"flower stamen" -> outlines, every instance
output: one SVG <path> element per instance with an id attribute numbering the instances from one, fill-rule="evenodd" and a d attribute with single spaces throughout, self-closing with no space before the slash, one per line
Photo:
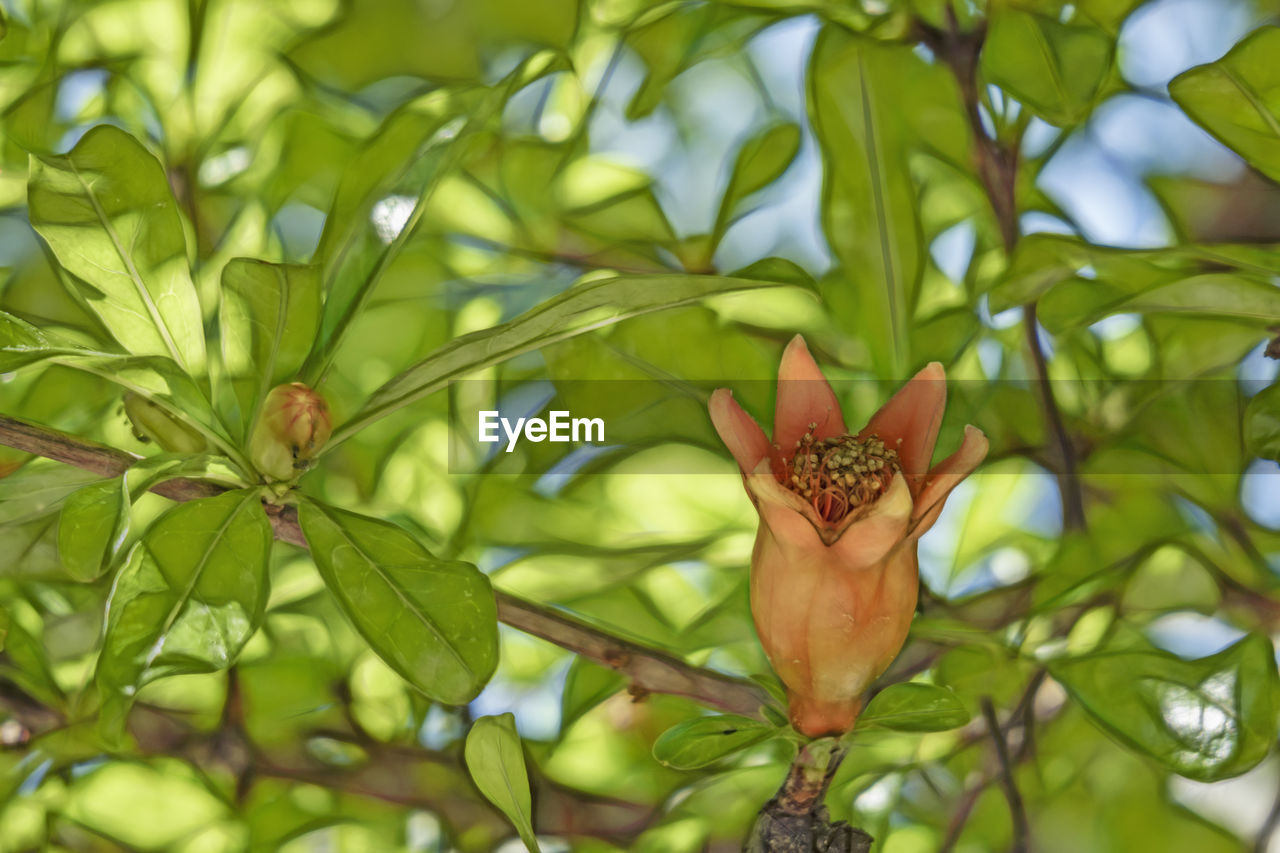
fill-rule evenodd
<path id="1" fill-rule="evenodd" d="M 806 434 L 796 442 L 793 456 L 787 466 L 784 485 L 810 503 L 821 518 L 830 523 L 838 522 L 858 507 L 873 502 L 888 490 L 894 475 L 901 470 L 897 451 L 886 447 L 880 438 L 873 434 L 862 441 L 851 434 L 820 439 L 815 438 L 817 423 L 810 423 Z"/>

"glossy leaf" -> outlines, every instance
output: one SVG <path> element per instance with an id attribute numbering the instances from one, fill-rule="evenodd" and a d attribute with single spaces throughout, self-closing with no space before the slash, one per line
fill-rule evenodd
<path id="1" fill-rule="evenodd" d="M 231 665 L 261 622 L 268 594 L 268 560 L 273 534 L 257 490 L 236 490 L 174 506 L 153 523 L 133 550 L 115 583 L 108 606 L 106 632 L 96 674 L 98 685 L 107 693 L 104 720 L 109 727 L 119 725 L 130 698 L 144 682 L 167 674 L 219 670 Z"/>
<path id="2" fill-rule="evenodd" d="M 319 325 L 320 303 L 319 271 L 315 267 L 286 264 L 275 264 L 238 257 L 223 268 L 220 315 L 222 355 L 225 367 L 236 387 L 246 424 L 254 408 L 272 387 L 294 379 L 310 350 Z"/>
<path id="3" fill-rule="evenodd" d="M 38 328 L 17 317 L 0 311 L 0 372 L 11 372 L 27 365 L 43 361 L 60 351 L 72 351 L 70 345 L 60 346 Z"/>
<path id="4" fill-rule="evenodd" d="M 1109 70 L 1114 47 L 1111 37 L 1093 27 L 1063 22 L 1009 5 L 1002 5 L 993 9 L 982 57 L 982 70 L 990 81 L 1007 90 L 1048 122 L 1062 127 L 1078 123 L 1087 116 Z"/>
<path id="5" fill-rule="evenodd" d="M 335 431 L 330 448 L 368 424 L 445 386 L 448 382 L 513 357 L 634 316 L 689 303 L 716 294 L 778 286 L 775 282 L 704 275 L 677 275 L 649 276 L 612 275 L 584 281 L 509 322 L 458 338 L 384 384 L 349 421 Z"/>
<path id="6" fill-rule="evenodd" d="M 913 150 L 926 151 L 963 169 L 969 160 L 967 127 L 956 100 L 955 83 L 944 68 L 927 63 L 907 46 L 888 44 L 829 26 L 820 33 L 810 61 L 809 109 L 823 158 L 824 176 L 822 227 L 842 270 L 823 282 L 823 294 L 837 317 L 864 342 L 875 365 L 887 375 L 904 373 L 908 359 L 907 326 L 916 306 L 923 267 L 923 245 L 917 191 L 907 162 Z"/>
<path id="7" fill-rule="evenodd" d="M 30 633 L 4 607 L 0 607 L 0 655 L 0 677 L 12 683 L 31 696 L 55 708 L 62 708 L 66 701 L 63 692 L 58 686 L 45 650 L 39 640 Z"/>
<path id="8" fill-rule="evenodd" d="M 676 769 L 687 770 L 704 767 L 743 749 L 761 742 L 779 734 L 781 730 L 766 722 L 736 715 L 721 715 L 695 718 L 671 727 L 655 741 L 653 748 L 654 757 L 665 765 Z"/>
<path id="9" fill-rule="evenodd" d="M 539 848 L 532 824 L 532 801 L 521 741 L 515 727 L 514 717 L 510 712 L 499 716 L 482 717 L 473 724 L 465 743 L 464 757 L 473 780 L 484 796 L 512 822 L 528 850 L 538 853 Z"/>
<path id="10" fill-rule="evenodd" d="M 384 521 L 308 501 L 300 505 L 299 518 L 318 569 L 340 606 L 371 647 L 394 670 L 428 697 L 450 704 L 462 704 L 473 698 L 490 678 L 497 664 L 497 632 L 496 605 L 488 579 L 471 564 L 437 559 L 404 530 Z"/>
<path id="11" fill-rule="evenodd" d="M 73 579 L 79 581 L 91 581 L 105 573 L 123 542 L 128 529 L 129 496 L 122 476 L 86 486 L 71 495 L 64 503 L 58 523 L 58 547 L 63 566 Z"/>
<path id="12" fill-rule="evenodd" d="M 1277 722 L 1280 711 L 1280 689 L 1273 646 L 1264 635 L 1250 635 L 1219 653 L 1188 661 L 1163 651 L 1131 650 L 1109 651 L 1051 662 L 1049 671 L 1107 733 L 1182 775 L 1205 782 L 1236 776 L 1259 763 L 1271 750 L 1277 738 Z"/>
<path id="13" fill-rule="evenodd" d="M 1261 172 L 1274 180 L 1280 180 L 1280 68 L 1274 59 L 1280 49 L 1280 28 L 1270 26 L 1257 29 L 1216 62 L 1195 67 L 1175 78 L 1169 85 L 1170 94 L 1189 116 Z"/>
<path id="14" fill-rule="evenodd" d="M 914 682 L 906 682 L 889 686 L 875 695 L 859 717 L 858 728 L 873 726 L 897 731 L 920 732 L 944 731 L 960 727 L 969 722 L 970 715 L 957 695 L 951 690 L 933 685 Z"/>
<path id="15" fill-rule="evenodd" d="M 1054 333 L 1090 324 L 1108 315 L 1118 313 L 1170 313 L 1228 317 L 1257 324 L 1272 323 L 1280 314 L 1280 288 L 1255 276 L 1206 273 L 1142 288 L 1141 283 L 1132 280 L 1103 282 L 1084 279 L 1070 279 L 1053 288 L 1041 300 L 1040 320 Z"/>
<path id="16" fill-rule="evenodd" d="M 190 372 L 202 371 L 205 357 L 201 310 L 188 265 L 182 222 L 160 163 L 133 137 L 117 127 L 102 125 L 91 129 L 65 157 L 32 158 L 28 201 L 32 226 L 45 238 L 63 266 L 81 280 L 83 297 L 122 347 L 133 354 L 169 356 Z"/>
<path id="17" fill-rule="evenodd" d="M 769 126 L 746 142 L 739 151 L 729 181 L 722 199 L 715 230 L 717 234 L 722 233 L 739 203 L 747 197 L 775 181 L 790 166 L 799 150 L 802 138 L 800 128 L 791 122 L 779 122 Z"/>

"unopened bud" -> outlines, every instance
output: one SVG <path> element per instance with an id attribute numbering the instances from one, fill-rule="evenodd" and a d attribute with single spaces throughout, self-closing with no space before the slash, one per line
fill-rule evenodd
<path id="1" fill-rule="evenodd" d="M 260 416 L 251 436 L 250 449 L 253 464 L 269 481 L 291 481 L 309 467 L 315 455 L 329 439 L 332 425 L 328 406 L 320 395 L 304 384 L 296 382 L 278 386 L 271 390 L 264 401 Z"/>
<path id="2" fill-rule="evenodd" d="M 155 441 L 163 450 L 184 453 L 198 453 L 206 450 L 207 442 L 203 435 L 174 417 L 164 409 L 150 400 L 133 392 L 126 392 L 123 399 L 125 412 L 131 423 L 135 437 L 140 441 Z"/>

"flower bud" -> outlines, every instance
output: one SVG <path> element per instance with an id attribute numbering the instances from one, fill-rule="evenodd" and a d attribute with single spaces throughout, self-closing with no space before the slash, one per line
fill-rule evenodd
<path id="1" fill-rule="evenodd" d="M 126 392 L 123 399 L 125 412 L 131 423 L 135 437 L 140 441 L 155 441 L 163 450 L 182 453 L 198 453 L 206 450 L 207 442 L 203 435 L 174 417 L 164 409 L 150 400 L 133 392 Z"/>
<path id="2" fill-rule="evenodd" d="M 328 406 L 321 396 L 304 384 L 296 382 L 277 386 L 268 393 L 251 437 L 250 452 L 253 464 L 269 481 L 292 481 L 310 466 L 311 460 L 330 438 L 332 424 Z"/>

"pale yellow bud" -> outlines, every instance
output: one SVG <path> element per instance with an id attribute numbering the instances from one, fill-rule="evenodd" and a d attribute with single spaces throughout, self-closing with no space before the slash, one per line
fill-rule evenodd
<path id="1" fill-rule="evenodd" d="M 308 468 L 315 455 L 329 439 L 332 427 L 331 416 L 323 397 L 304 384 L 296 382 L 278 386 L 270 391 L 264 401 L 260 416 L 251 436 L 250 451 L 253 464 L 266 479 L 274 481 L 291 481 Z"/>

